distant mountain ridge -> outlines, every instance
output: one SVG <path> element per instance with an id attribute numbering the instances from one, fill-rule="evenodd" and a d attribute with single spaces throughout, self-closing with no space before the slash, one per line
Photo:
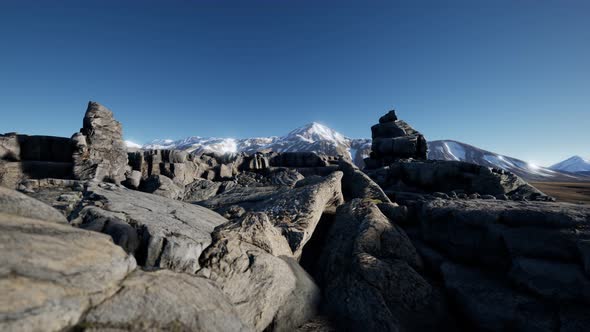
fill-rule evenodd
<path id="1" fill-rule="evenodd" d="M 499 168 L 509 171 L 529 181 L 586 181 L 590 180 L 586 175 L 580 174 L 574 174 L 536 165 L 516 158 L 502 155 L 475 147 L 468 144 L 452 140 L 439 140 L 429 142 L 428 158 L 438 160 L 455 160 L 468 162 L 484 166 Z"/>
<path id="2" fill-rule="evenodd" d="M 194 136 L 179 140 L 155 140 L 141 147 L 145 149 L 179 149 L 199 154 L 208 152 L 231 153 L 243 152 L 252 153 L 259 151 L 265 152 L 295 152 L 300 151 L 313 152 L 336 156 L 341 155 L 359 165 L 363 165 L 363 160 L 370 153 L 371 139 L 355 139 L 349 138 L 326 126 L 316 122 L 313 122 L 294 130 L 283 136 L 277 136 L 239 139 L 229 138 L 209 138 Z"/>
<path id="3" fill-rule="evenodd" d="M 553 165 L 548 168 L 557 171 L 575 173 L 590 172 L 590 160 L 584 158 L 580 156 L 573 156 L 563 161 Z"/>
<path id="4" fill-rule="evenodd" d="M 155 140 L 143 146 L 127 141 L 129 149 L 179 149 L 198 154 L 210 152 L 223 153 L 233 153 L 242 152 L 246 153 L 263 152 L 314 152 L 328 155 L 341 156 L 353 161 L 359 167 L 364 167 L 364 158 L 368 157 L 371 150 L 371 139 L 355 139 L 349 138 L 326 126 L 316 122 L 313 122 L 294 130 L 283 136 L 276 136 L 238 139 L 230 138 L 217 138 L 194 136 L 178 140 L 162 139 Z M 590 181 L 590 164 L 586 159 L 573 157 L 549 168 L 540 166 L 515 158 L 484 150 L 468 144 L 452 140 L 438 140 L 428 142 L 429 149 L 428 154 L 428 159 L 464 161 L 484 166 L 503 169 L 511 172 L 529 181 Z M 572 170 L 581 169 L 580 173 L 572 173 Z"/>

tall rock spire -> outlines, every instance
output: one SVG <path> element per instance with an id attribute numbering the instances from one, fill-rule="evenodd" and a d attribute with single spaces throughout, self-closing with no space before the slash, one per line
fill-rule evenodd
<path id="1" fill-rule="evenodd" d="M 101 181 L 110 181 L 119 183 L 125 180 L 125 173 L 128 161 L 126 149 L 122 134 L 122 127 L 120 123 L 114 119 L 113 114 L 109 109 L 96 102 L 90 101 L 83 121 L 83 126 L 79 133 L 74 134 L 72 138 L 75 143 L 75 151 L 73 156 L 74 164 L 74 174 L 75 178 L 83 180 L 90 180 L 95 179 Z"/>

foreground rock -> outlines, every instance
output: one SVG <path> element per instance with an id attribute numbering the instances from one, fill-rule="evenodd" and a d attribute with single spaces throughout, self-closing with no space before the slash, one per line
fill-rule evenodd
<path id="1" fill-rule="evenodd" d="M 211 233 L 215 227 L 228 221 L 215 212 L 202 207 L 158 196 L 130 190 L 118 185 L 104 183 L 98 184 L 88 184 L 78 217 L 74 222 L 86 229 L 104 232 L 111 235 L 117 243 L 135 255 L 140 265 L 149 268 L 165 268 L 180 272 L 194 273 L 199 268 L 198 259 L 202 252 L 211 242 Z"/>
<path id="2" fill-rule="evenodd" d="M 265 213 L 249 213 L 243 217 L 217 228 L 213 234 L 213 243 L 203 254 L 200 261 L 203 268 L 199 273 L 214 281 L 222 289 L 236 309 L 240 317 L 248 326 L 257 331 L 291 331 L 304 323 L 315 315 L 319 302 L 320 292 L 310 276 L 291 258 L 292 252 L 288 242 L 279 229 L 273 225 Z"/>
<path id="3" fill-rule="evenodd" d="M 590 236 L 590 208 L 578 205 L 560 203 L 481 200 L 437 200 L 422 203 L 418 210 L 413 212 L 416 224 L 407 228 L 428 268 L 442 279 L 468 329 L 491 331 L 505 330 L 522 331 L 583 331 L 588 329 L 587 309 L 590 302 L 590 271 L 587 264 L 590 251 L 586 245 Z"/>
<path id="4" fill-rule="evenodd" d="M 229 331 L 249 331 L 238 318 L 236 312 L 219 289 L 209 280 L 188 275 L 162 270 L 155 272 L 148 273 L 141 271 L 135 271 L 121 283 L 121 290 L 111 297 L 88 311 L 82 321 L 78 324 L 78 328 L 94 331 L 214 331 L 222 332 Z"/>
<path id="5" fill-rule="evenodd" d="M 84 118 L 82 129 L 72 137 L 75 145 L 75 149 L 73 154 L 74 166 L 74 175 L 76 179 L 85 180 L 90 180 L 95 179 L 99 181 L 107 180 L 112 182 L 119 183 L 125 180 L 125 174 L 128 161 L 126 148 L 123 140 L 121 124 L 115 120 L 111 111 L 98 103 L 90 101 Z"/>
<path id="6" fill-rule="evenodd" d="M 292 256 L 299 257 L 304 245 L 311 237 L 323 213 L 330 211 L 334 212 L 336 207 L 343 203 L 341 184 L 342 172 L 335 172 L 323 178 L 319 177 L 306 182 L 307 179 L 301 180 L 294 189 L 278 189 L 271 187 L 254 188 L 249 191 L 239 189 L 227 191 L 199 204 L 216 210 L 222 213 L 235 206 L 242 207 L 245 211 L 262 212 L 268 215 L 273 225 L 281 230 L 282 234 L 286 237 L 292 251 Z"/>
<path id="7" fill-rule="evenodd" d="M 88 308 L 105 300 L 119 289 L 119 284 L 135 267 L 135 260 L 120 248 L 112 243 L 109 237 L 102 234 L 82 230 L 66 225 L 0 213 L 0 286 L 0 331 L 60 331 L 75 325 Z"/>
<path id="8" fill-rule="evenodd" d="M 34 219 L 42 219 L 47 221 L 66 224 L 67 221 L 63 214 L 60 213 L 50 206 L 21 193 L 6 188 L 0 187 L 0 212 L 24 217 Z"/>
<path id="9" fill-rule="evenodd" d="M 422 331 L 444 329 L 449 327 L 449 317 L 442 294 L 420 275 L 422 263 L 415 249 L 403 230 L 393 225 L 379 210 L 376 205 L 368 200 L 355 199 L 339 208 L 333 225 L 328 234 L 325 247 L 320 260 L 320 279 L 324 287 L 324 309 L 342 329 L 353 331 Z"/>

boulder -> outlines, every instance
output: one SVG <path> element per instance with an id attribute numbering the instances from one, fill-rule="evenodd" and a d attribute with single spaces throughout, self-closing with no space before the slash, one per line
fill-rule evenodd
<path id="1" fill-rule="evenodd" d="M 182 200 L 186 202 L 190 202 L 193 203 L 201 201 L 206 200 L 216 195 L 220 190 L 222 183 L 218 182 L 214 182 L 209 180 L 203 179 L 198 179 L 186 186 L 184 192 Z"/>
<path id="2" fill-rule="evenodd" d="M 139 264 L 147 268 L 164 268 L 182 272 L 193 273 L 199 268 L 198 259 L 202 252 L 211 242 L 211 233 L 215 227 L 228 221 L 218 214 L 205 208 L 155 195 L 130 190 L 121 186 L 107 183 L 90 183 L 86 191 L 82 204 L 83 208 L 73 223 L 81 224 L 90 229 L 105 229 L 100 225 L 110 218 L 115 218 L 128 224 L 134 229 L 140 242 L 139 246 L 134 252 Z M 122 235 L 121 239 L 132 238 Z"/>
<path id="3" fill-rule="evenodd" d="M 422 268 L 422 262 L 410 240 L 402 229 L 392 224 L 379 210 L 376 205 L 368 200 L 355 199 L 338 208 L 334 223 L 328 233 L 320 259 L 320 281 L 323 285 L 323 307 L 341 329 L 352 331 L 421 331 L 445 329 L 449 324 L 449 317 L 442 294 L 427 281 L 419 272 Z"/>
<path id="4" fill-rule="evenodd" d="M 120 183 L 125 180 L 125 175 L 126 167 L 128 162 L 126 146 L 123 140 L 121 124 L 115 120 L 111 111 L 98 103 L 90 101 L 84 118 L 82 130 L 72 137 L 75 146 L 73 155 L 74 165 L 74 175 L 76 179 L 87 180 L 95 179 L 99 181 L 108 180 L 116 183 Z"/>
<path id="5" fill-rule="evenodd" d="M 211 199 L 198 203 L 222 213 L 230 206 L 237 205 L 242 207 L 247 211 L 266 213 L 275 227 L 280 228 L 287 239 L 293 252 L 294 257 L 300 257 L 302 248 L 311 237 L 323 213 L 327 211 L 332 211 L 343 202 L 341 187 L 342 172 L 335 172 L 322 179 L 322 181 L 293 189 L 269 187 L 240 188 L 222 193 Z"/>
<path id="6" fill-rule="evenodd" d="M 390 110 L 388 113 L 379 118 L 379 123 L 386 123 L 393 122 L 397 120 L 398 120 L 395 110 Z"/>
<path id="7" fill-rule="evenodd" d="M 168 198 L 176 200 L 182 198 L 184 190 L 177 185 L 169 178 L 163 175 L 153 175 L 141 183 L 140 189 L 141 191 Z"/>
<path id="8" fill-rule="evenodd" d="M 1 187 L 0 188 L 0 213 L 10 214 L 33 219 L 45 220 L 51 222 L 67 224 L 67 220 L 64 215 L 52 207 L 40 201 L 23 194 L 16 191 Z"/>
<path id="9" fill-rule="evenodd" d="M 559 326 L 554 313 L 553 306 L 521 292 L 513 290 L 505 280 L 499 279 L 476 270 L 467 268 L 451 263 L 444 263 L 441 268 L 444 282 L 460 313 L 465 319 L 466 330 L 491 331 L 555 331 L 555 326 Z"/>
<path id="10" fill-rule="evenodd" d="M 90 307 L 98 304 L 117 292 L 120 288 L 119 283 L 136 267 L 134 258 L 112 243 L 109 237 L 99 233 L 82 230 L 66 225 L 0 213 L 0 294 L 0 331 L 62 331 L 73 327 Z"/>
<path id="11" fill-rule="evenodd" d="M 130 188 L 134 189 L 138 189 L 141 183 L 142 175 L 141 171 L 133 170 L 131 171 L 126 173 L 126 178 L 125 185 Z"/>
<path id="12" fill-rule="evenodd" d="M 342 186 L 343 195 L 347 201 L 357 198 L 369 199 L 383 203 L 391 203 L 391 201 L 379 186 L 369 177 L 352 164 L 342 160 L 339 164 L 340 169 L 343 173 Z"/>
<path id="13" fill-rule="evenodd" d="M 86 328 L 91 330 L 128 331 L 250 331 L 239 319 L 234 309 L 220 290 L 209 280 L 185 274 L 162 270 L 148 273 L 138 270 L 129 275 L 121 284 L 121 290 L 103 302 L 90 309 L 78 325 L 79 328 Z"/>
<path id="14" fill-rule="evenodd" d="M 257 331 L 290 331 L 301 325 L 315 315 L 319 301 L 320 291 L 310 277 L 295 261 L 290 258 L 292 252 L 288 242 L 279 229 L 275 227 L 265 213 L 250 213 L 239 219 L 218 227 L 212 235 L 213 241 L 200 258 L 200 263 L 203 268 L 198 274 L 214 280 L 235 307 L 240 318 L 251 328 Z"/>

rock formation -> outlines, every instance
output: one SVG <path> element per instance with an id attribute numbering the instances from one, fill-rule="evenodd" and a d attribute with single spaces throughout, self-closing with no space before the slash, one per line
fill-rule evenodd
<path id="1" fill-rule="evenodd" d="M 379 119 L 379 123 L 371 127 L 372 135 L 372 151 L 370 157 L 364 160 L 367 168 L 375 168 L 388 165 L 397 160 L 410 158 L 418 160 L 425 160 L 427 157 L 427 143 L 423 135 L 418 132 L 405 122 L 397 119 L 396 110 L 392 110 Z"/>
<path id="2" fill-rule="evenodd" d="M 364 172 L 345 159 L 312 153 L 194 154 L 173 150 L 132 151 L 127 159 L 120 149 L 121 128 L 106 108 L 91 102 L 81 132 L 72 139 L 10 134 L 0 136 L 0 271 L 0 331 L 434 331 L 586 331 L 590 329 L 590 207 L 554 202 L 514 174 L 469 163 L 425 160 L 424 137 L 390 111 L 373 128 L 373 152 Z"/>
<path id="3" fill-rule="evenodd" d="M 107 180 L 116 183 L 120 183 L 125 180 L 125 174 L 128 161 L 127 156 L 127 152 L 122 135 L 122 127 L 120 123 L 114 119 L 113 114 L 110 110 L 96 102 L 90 101 L 83 122 L 83 126 L 79 133 L 74 134 L 72 138 L 75 146 L 75 150 L 73 155 L 74 167 L 74 178 L 82 180 L 90 180 L 95 179 L 99 181 Z"/>

